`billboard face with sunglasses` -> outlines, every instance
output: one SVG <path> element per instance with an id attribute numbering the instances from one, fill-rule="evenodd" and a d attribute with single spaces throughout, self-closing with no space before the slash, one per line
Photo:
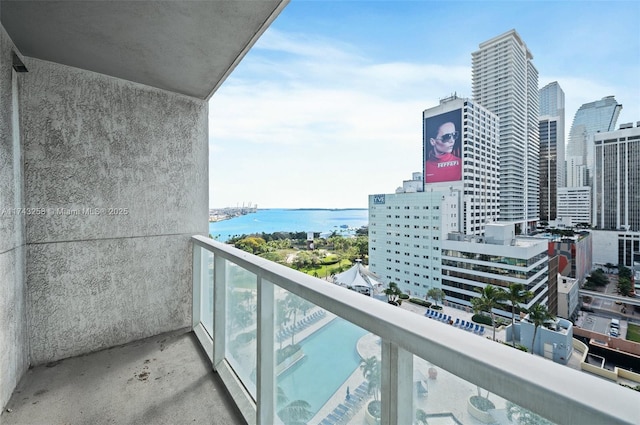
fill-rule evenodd
<path id="1" fill-rule="evenodd" d="M 457 181 L 461 180 L 462 176 L 461 145 L 461 109 L 460 109 L 424 119 L 424 137 L 425 183 L 431 183 Z"/>

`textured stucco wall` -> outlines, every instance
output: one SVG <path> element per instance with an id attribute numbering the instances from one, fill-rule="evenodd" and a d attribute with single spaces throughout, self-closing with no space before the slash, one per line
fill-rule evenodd
<path id="1" fill-rule="evenodd" d="M 194 234 L 207 234 L 208 194 L 207 102 L 44 61 L 28 59 L 29 75 L 22 80 L 21 125 L 23 136 L 25 187 L 25 205 L 43 210 L 44 214 L 26 216 L 28 307 L 31 357 L 33 365 L 92 351 L 191 325 L 191 253 L 189 237 Z"/>
<path id="2" fill-rule="evenodd" d="M 28 348 L 26 304 L 25 262 L 25 236 L 23 215 L 14 213 L 16 208 L 22 207 L 22 175 L 21 154 L 17 124 L 17 81 L 13 82 L 12 60 L 12 53 L 14 46 L 2 26 L 0 26 L 0 408 L 5 407 L 16 385 L 28 367 Z"/>

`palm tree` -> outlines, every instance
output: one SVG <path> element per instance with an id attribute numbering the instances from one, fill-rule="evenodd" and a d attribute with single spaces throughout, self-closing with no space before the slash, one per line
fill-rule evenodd
<path id="1" fill-rule="evenodd" d="M 430 288 L 427 293 L 427 297 L 432 299 L 436 302 L 435 303 L 436 308 L 438 305 L 438 301 L 442 302 L 445 298 L 446 294 L 445 293 L 442 289 L 438 288 Z"/>
<path id="2" fill-rule="evenodd" d="M 311 407 L 309 403 L 303 400 L 295 400 L 291 402 L 288 402 L 288 398 L 281 387 L 277 387 L 277 405 L 284 406 L 277 411 L 278 418 L 279 417 L 285 425 L 306 425 L 308 420 L 312 417 Z"/>
<path id="3" fill-rule="evenodd" d="M 509 285 L 508 290 L 504 291 L 506 296 L 505 300 L 509 302 L 511 306 L 512 318 L 511 316 L 512 328 L 512 335 L 515 335 L 514 331 L 515 319 L 516 310 L 521 308 L 520 303 L 525 301 L 534 295 L 530 291 L 526 291 L 523 284 L 514 283 Z M 515 348 L 515 339 L 516 338 L 512 337 L 512 344 Z"/>
<path id="4" fill-rule="evenodd" d="M 386 296 L 387 294 L 388 302 L 389 303 L 394 305 L 398 305 L 397 302 L 398 297 L 403 293 L 395 282 L 390 282 L 387 288 L 383 291 Z"/>
<path id="5" fill-rule="evenodd" d="M 380 386 L 380 361 L 374 356 L 362 360 L 360 364 L 360 368 L 362 372 L 364 377 L 368 384 L 367 388 L 369 394 L 373 393 L 374 400 L 378 402 L 379 396 L 378 394 Z"/>
<path id="6" fill-rule="evenodd" d="M 548 321 L 554 319 L 554 316 L 549 313 L 546 306 L 541 304 L 537 304 L 531 308 L 529 312 L 528 319 L 534 326 L 534 330 L 531 348 L 531 353 L 534 354 L 534 347 L 537 330 L 540 326 L 544 325 Z"/>
<path id="7" fill-rule="evenodd" d="M 286 300 L 282 299 L 278 299 L 276 303 L 276 322 L 278 329 L 282 332 L 286 324 L 289 320 L 290 314 L 291 313 L 288 308 Z M 283 337 L 279 341 L 280 345 L 280 349 L 282 349 Z"/>
<path id="8" fill-rule="evenodd" d="M 292 326 L 295 327 L 297 319 L 297 313 L 302 307 L 305 300 L 297 296 L 292 293 L 288 293 L 285 299 L 286 305 L 289 310 L 289 314 L 293 315 L 293 322 Z M 292 337 L 291 344 L 294 345 L 295 330 L 294 328 L 291 335 Z"/>
<path id="9" fill-rule="evenodd" d="M 502 301 L 506 298 L 506 294 L 504 290 L 495 286 L 489 284 L 482 288 L 476 288 L 476 292 L 480 292 L 480 297 L 474 297 L 471 302 L 474 312 L 479 313 L 483 311 L 488 312 L 491 317 L 493 332 L 493 339 L 495 342 L 495 317 L 492 309 L 498 307 Z"/>

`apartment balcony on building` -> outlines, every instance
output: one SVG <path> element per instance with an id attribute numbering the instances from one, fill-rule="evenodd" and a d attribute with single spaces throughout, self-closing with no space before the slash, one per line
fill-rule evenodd
<path id="1" fill-rule="evenodd" d="M 477 423 L 478 418 L 506 424 L 509 417 L 541 416 L 557 423 L 640 424 L 637 392 L 497 343 L 465 330 L 420 316 L 235 249 L 207 238 L 208 206 L 208 99 L 285 6 L 287 1 L 201 1 L 126 2 L 0 1 L 0 204 L 4 209 L 0 221 L 0 392 L 2 424 L 60 423 L 87 424 L 126 423 L 198 423 L 270 425 L 297 421 L 312 424 L 365 423 L 368 411 L 379 412 L 380 423 L 404 425 L 420 420 Z"/>
<path id="2" fill-rule="evenodd" d="M 219 382 L 191 335 L 191 235 L 208 233 L 208 100 L 285 6 L 286 0 L 268 0 L 257 2 L 215 1 L 112 2 L 22 1 L 0 0 L 0 346 L 0 423 L 155 423 L 208 422 L 212 416 L 220 423 L 244 423 Z"/>

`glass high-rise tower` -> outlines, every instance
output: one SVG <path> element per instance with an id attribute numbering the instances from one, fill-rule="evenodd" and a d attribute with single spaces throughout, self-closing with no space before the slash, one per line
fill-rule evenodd
<path id="1" fill-rule="evenodd" d="M 499 146 L 500 168 L 500 220 L 516 222 L 516 232 L 527 233 L 529 229 L 533 229 L 539 218 L 539 163 L 540 149 L 538 123 L 539 113 L 538 72 L 532 62 L 533 56 L 515 29 L 480 44 L 479 49 L 472 53 L 472 88 L 473 100 L 500 117 L 500 139 Z"/>
<path id="2" fill-rule="evenodd" d="M 540 146 L 540 219 L 546 221 L 557 219 L 557 188 L 565 186 L 565 162 L 564 123 L 565 119 L 564 98 L 564 92 L 556 81 L 548 84 L 539 91 L 540 111 L 539 124 Z"/>
<path id="3" fill-rule="evenodd" d="M 596 133 L 614 131 L 622 106 L 616 101 L 614 96 L 607 96 L 600 100 L 584 104 L 578 109 L 575 115 L 569 135 L 566 154 L 567 180 L 567 187 L 592 186 L 592 181 L 594 155 L 593 150 L 593 138 Z"/>

